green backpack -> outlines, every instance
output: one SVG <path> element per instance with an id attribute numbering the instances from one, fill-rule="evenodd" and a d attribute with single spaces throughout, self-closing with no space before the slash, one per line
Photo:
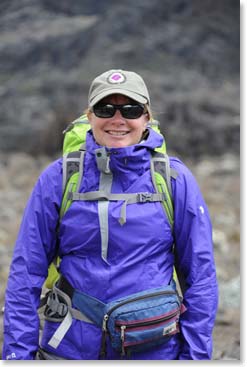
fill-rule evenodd
<path id="1" fill-rule="evenodd" d="M 75 195 L 83 195 L 78 193 L 81 180 L 83 176 L 83 166 L 85 150 L 86 133 L 91 127 L 87 119 L 87 116 L 84 114 L 74 121 L 70 123 L 64 132 L 63 155 L 63 197 L 60 212 L 60 220 L 68 209 Z M 165 212 L 171 226 L 171 230 L 173 230 L 173 215 L 174 217 L 171 184 L 171 177 L 176 178 L 178 173 L 170 168 L 169 158 L 166 152 L 165 141 L 162 146 L 156 149 L 153 153 L 150 164 L 152 180 L 156 190 L 156 195 L 162 195 L 162 199 L 152 200 L 155 201 L 161 201 Z M 48 276 L 45 283 L 46 288 L 51 289 L 60 276 L 58 269 L 60 260 L 58 256 L 50 266 L 48 272 Z M 155 120 L 150 122 L 149 126 L 160 134 L 159 123 Z M 147 201 L 153 201 L 148 198 L 143 197 L 142 200 Z M 128 194 L 114 194 L 121 196 Z M 176 279 L 176 275 L 174 272 L 174 276 Z"/>

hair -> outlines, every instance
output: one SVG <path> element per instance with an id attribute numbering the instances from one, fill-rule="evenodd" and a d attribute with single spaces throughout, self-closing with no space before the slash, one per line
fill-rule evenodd
<path id="1" fill-rule="evenodd" d="M 149 104 L 146 104 L 145 107 L 149 116 L 149 120 L 152 121 L 154 120 L 152 111 Z"/>

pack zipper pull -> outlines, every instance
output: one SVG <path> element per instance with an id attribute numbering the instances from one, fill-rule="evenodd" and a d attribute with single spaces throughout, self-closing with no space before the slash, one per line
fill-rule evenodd
<path id="1" fill-rule="evenodd" d="M 106 325 L 109 317 L 108 314 L 105 314 L 103 318 L 102 329 L 102 330 L 106 332 L 107 330 L 107 329 Z"/>
<path id="2" fill-rule="evenodd" d="M 121 328 L 121 356 L 124 357 L 125 355 L 125 349 L 124 345 L 125 333 L 126 325 L 122 325 Z"/>
<path id="3" fill-rule="evenodd" d="M 100 355 L 100 359 L 102 359 L 106 357 L 106 342 L 107 326 L 107 322 L 109 317 L 108 314 L 105 314 L 103 318 L 102 327 L 102 333 L 101 346 Z"/>

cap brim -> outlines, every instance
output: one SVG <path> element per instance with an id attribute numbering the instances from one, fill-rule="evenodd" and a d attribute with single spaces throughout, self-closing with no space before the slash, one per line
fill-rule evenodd
<path id="1" fill-rule="evenodd" d="M 111 89 L 102 91 L 102 92 L 98 94 L 89 101 L 89 107 L 92 107 L 101 100 L 106 97 L 113 94 L 120 94 L 128 97 L 140 103 L 144 104 L 148 103 L 148 100 L 143 96 L 135 93 L 131 91 L 126 90 L 119 88 L 112 88 L 111 86 Z"/>

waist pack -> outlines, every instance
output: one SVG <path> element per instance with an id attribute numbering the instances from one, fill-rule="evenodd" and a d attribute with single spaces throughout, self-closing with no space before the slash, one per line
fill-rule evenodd
<path id="1" fill-rule="evenodd" d="M 172 336 L 179 332 L 179 320 L 180 314 L 186 310 L 181 298 L 177 292 L 175 283 L 173 279 L 169 285 L 140 292 L 131 295 L 111 302 L 106 304 L 103 302 L 76 289 L 69 287 L 69 293 L 71 298 L 72 304 L 94 323 L 102 329 L 101 358 L 105 358 L 107 337 L 108 336 L 113 348 L 123 356 L 127 353 L 132 351 L 139 352 L 167 342 Z M 63 277 L 63 286 L 66 281 L 66 290 L 68 290 L 68 283 Z"/>
<path id="2" fill-rule="evenodd" d="M 107 305 L 105 314 L 103 320 L 102 328 L 103 332 L 103 344 L 106 335 L 109 333 L 112 347 L 119 352 L 124 356 L 127 351 L 143 351 L 153 346 L 162 344 L 168 341 L 171 336 L 179 332 L 179 318 L 181 311 L 181 301 L 176 291 L 170 286 L 168 286 L 134 294 L 127 298 L 122 299 Z M 102 345 L 102 354 L 104 354 L 104 345 Z"/>

